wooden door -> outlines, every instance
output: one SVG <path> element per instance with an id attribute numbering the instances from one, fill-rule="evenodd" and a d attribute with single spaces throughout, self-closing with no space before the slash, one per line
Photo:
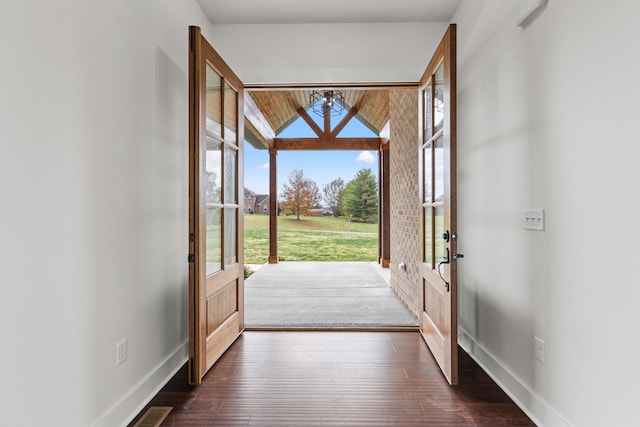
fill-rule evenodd
<path id="1" fill-rule="evenodd" d="M 420 177 L 420 196 L 422 204 L 421 214 L 422 306 L 421 333 L 450 384 L 457 384 L 458 378 L 457 331 L 457 293 L 456 260 L 459 256 L 457 252 L 456 209 L 456 25 L 450 25 L 428 66 L 420 82 L 421 100 Z"/>
<path id="2" fill-rule="evenodd" d="M 243 84 L 201 34 L 199 27 L 190 27 L 189 82 L 189 272 L 190 349 L 189 376 L 191 384 L 200 384 L 203 376 L 242 332 L 244 327 L 243 296 L 244 277 L 243 258 L 243 211 L 239 206 L 243 185 L 242 161 L 243 125 Z"/>

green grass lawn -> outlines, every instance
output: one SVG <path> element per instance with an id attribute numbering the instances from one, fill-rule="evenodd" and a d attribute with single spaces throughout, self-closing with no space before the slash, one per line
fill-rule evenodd
<path id="1" fill-rule="evenodd" d="M 297 221 L 295 216 L 278 216 L 278 252 L 281 261 L 376 261 L 378 252 L 378 225 L 348 222 L 345 217 L 302 217 Z M 267 262 L 269 251 L 269 215 L 245 215 L 245 264 L 259 264 Z"/>

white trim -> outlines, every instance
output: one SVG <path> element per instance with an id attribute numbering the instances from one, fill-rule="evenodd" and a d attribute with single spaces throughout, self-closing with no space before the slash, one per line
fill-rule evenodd
<path id="1" fill-rule="evenodd" d="M 542 427 L 546 426 L 571 427 L 573 426 L 561 415 L 548 402 L 531 390 L 525 382 L 507 368 L 485 348 L 479 343 L 473 339 L 469 333 L 462 328 L 458 327 L 458 343 L 470 356 L 498 385 L 531 420 L 538 426 Z M 523 402 L 527 402 L 526 406 Z"/>
<path id="2" fill-rule="evenodd" d="M 163 361 L 151 370 L 148 375 L 139 382 L 98 419 L 91 427 L 104 427 L 119 426 L 126 427 L 139 413 L 144 407 L 168 382 L 178 371 L 188 359 L 188 341 L 181 345 Z"/>

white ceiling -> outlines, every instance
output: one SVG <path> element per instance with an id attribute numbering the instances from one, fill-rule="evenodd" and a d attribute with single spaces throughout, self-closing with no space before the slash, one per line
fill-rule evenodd
<path id="1" fill-rule="evenodd" d="M 213 25 L 228 24 L 280 24 L 303 23 L 391 23 L 414 22 L 449 22 L 461 0 L 197 0 L 201 7 Z"/>

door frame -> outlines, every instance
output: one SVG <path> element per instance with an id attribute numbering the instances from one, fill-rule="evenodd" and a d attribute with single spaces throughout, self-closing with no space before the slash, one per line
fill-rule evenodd
<path id="1" fill-rule="evenodd" d="M 414 87 L 422 90 L 438 65 L 443 61 L 447 70 L 445 76 L 453 76 L 453 80 L 445 81 L 448 113 L 446 113 L 444 136 L 449 147 L 449 160 L 451 167 L 451 172 L 447 179 L 449 186 L 446 197 L 449 208 L 449 219 L 444 227 L 455 236 L 456 230 L 455 158 L 456 124 L 456 87 L 455 83 L 456 65 L 455 45 L 456 41 L 456 26 L 452 23 L 445 34 L 420 81 L 416 83 L 388 83 L 360 85 L 356 84 L 330 85 L 328 86 L 356 87 L 368 86 L 374 88 L 388 87 L 392 88 L 407 87 Z M 454 255 L 458 249 L 454 238 L 448 243 L 447 248 L 452 255 L 450 263 L 444 266 L 443 282 L 448 281 L 450 298 L 447 307 L 446 320 L 449 325 L 448 333 L 451 338 L 440 352 L 429 343 L 428 334 L 423 334 L 449 382 L 456 385 L 458 379 L 457 334 L 457 279 Z M 200 29 L 196 27 L 189 27 L 199 35 L 190 42 L 190 64 L 195 62 L 195 58 L 205 50 L 216 58 L 210 65 L 215 66 L 219 72 L 233 81 L 239 97 L 238 108 L 238 170 L 237 181 L 239 189 L 243 189 L 242 148 L 244 141 L 243 127 L 244 115 L 242 98 L 245 90 L 258 88 L 244 85 L 205 39 L 201 36 Z M 196 283 L 204 270 L 204 262 L 200 255 L 204 244 L 201 239 L 194 238 L 202 233 L 202 225 L 197 213 L 190 210 L 189 221 L 189 245 L 190 257 L 189 270 L 190 282 Z M 190 317 L 190 333 L 204 328 L 201 314 L 205 311 L 200 296 L 202 288 L 201 284 L 196 286 L 190 286 L 189 304 L 191 313 L 196 313 Z M 202 354 L 203 342 L 190 336 L 190 379 L 197 385 L 212 363 L 203 368 L 202 361 L 198 362 L 197 357 Z M 243 296 L 243 274 L 239 274 L 238 309 L 238 330 L 230 328 L 225 335 L 231 338 L 229 342 L 220 347 L 218 357 L 231 345 L 244 329 Z M 197 147 L 195 139 L 201 137 L 197 131 L 200 127 L 203 115 L 202 105 L 194 101 L 189 104 L 190 111 L 198 112 L 189 116 L 197 117 L 194 122 L 190 121 L 189 133 L 190 141 L 190 164 L 195 162 L 193 154 Z M 243 210 L 238 207 L 237 226 L 238 249 L 237 270 L 243 272 Z M 199 188 L 199 176 L 190 171 L 190 184 L 189 197 L 202 207 L 200 192 L 195 190 Z M 259 85 L 262 89 L 327 86 L 323 84 L 301 85 Z M 420 209 L 420 224 L 421 256 L 424 255 L 424 210 Z M 197 67 L 190 67 L 189 78 L 201 82 L 204 77 L 202 71 Z M 424 277 L 433 276 L 433 268 L 423 268 L 422 280 L 424 284 Z M 197 85 L 189 85 L 190 98 L 195 99 Z M 423 284 L 420 306 L 424 307 L 425 296 Z M 420 146 L 423 142 L 422 126 L 419 126 Z M 423 194 L 422 184 L 424 180 L 420 179 L 420 193 Z M 423 105 L 418 109 L 422 117 Z"/>

